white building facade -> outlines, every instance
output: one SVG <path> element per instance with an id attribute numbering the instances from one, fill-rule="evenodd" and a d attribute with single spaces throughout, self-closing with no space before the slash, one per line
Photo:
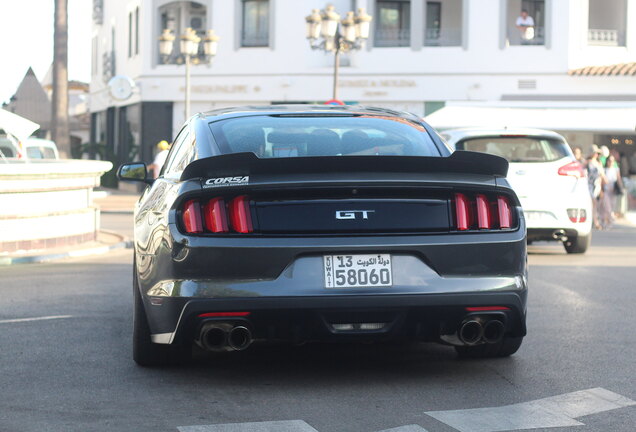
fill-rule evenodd
<path id="1" fill-rule="evenodd" d="M 344 102 L 388 107 L 426 115 L 445 105 L 457 103 L 481 103 L 538 106 L 558 104 L 577 107 L 602 104 L 636 107 L 636 69 L 629 66 L 636 63 L 636 0 L 332 0 L 340 14 L 363 7 L 373 16 L 370 38 L 363 49 L 341 57 L 339 95 Z M 155 142 L 173 137 L 184 121 L 185 66 L 161 63 L 158 40 L 164 28 L 170 28 L 177 37 L 189 26 L 202 35 L 211 28 L 220 36 L 217 54 L 211 65 L 193 65 L 191 113 L 235 105 L 306 102 L 321 103 L 331 98 L 333 74 L 333 55 L 311 50 L 305 36 L 305 15 L 326 5 L 325 0 L 94 0 L 93 50 L 91 92 L 92 140 L 115 164 L 130 159 L 151 160 Z M 135 81 L 137 89 L 125 102 L 111 99 L 105 83 L 114 75 L 127 75 Z M 630 146 L 623 140 L 636 140 L 629 128 L 572 138 L 587 146 L 598 136 L 619 137 L 620 145 Z M 530 38 L 514 25 L 523 8 L 536 23 Z M 626 64 L 611 76 L 583 67 Z M 172 60 L 179 60 L 177 42 Z"/>

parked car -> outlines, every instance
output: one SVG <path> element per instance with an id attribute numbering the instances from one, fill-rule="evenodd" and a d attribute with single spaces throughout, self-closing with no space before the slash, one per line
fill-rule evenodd
<path id="1" fill-rule="evenodd" d="M 533 129 L 484 129 L 470 128 L 444 131 L 444 136 L 452 149 L 483 152 L 506 158 L 510 163 L 507 179 L 519 197 L 526 219 L 529 242 L 542 240 L 562 242 L 567 253 L 585 254 L 590 244 L 592 235 L 592 204 L 585 170 L 575 158 L 564 137 L 552 131 Z"/>
<path id="2" fill-rule="evenodd" d="M 148 184 L 135 208 L 133 284 L 134 299 L 133 358 L 142 366 L 175 363 L 191 354 L 192 343 L 208 351 L 244 350 L 253 342 L 356 341 L 402 340 L 433 341 L 454 345 L 461 357 L 505 357 L 517 351 L 526 332 L 527 267 L 525 222 L 517 196 L 505 179 L 508 163 L 501 157 L 471 152 L 451 153 L 432 128 L 413 115 L 383 109 L 340 106 L 269 106 L 226 109 L 196 115 L 188 121 L 175 139 L 158 180 L 149 178 L 145 163 L 129 163 L 119 167 L 118 179 Z"/>
<path id="3" fill-rule="evenodd" d="M 15 138 L 9 135 L 0 136 L 0 157 L 24 159 L 59 159 L 59 155 L 57 147 L 53 141 L 34 137 L 30 137 L 21 143 L 21 146 Z"/>

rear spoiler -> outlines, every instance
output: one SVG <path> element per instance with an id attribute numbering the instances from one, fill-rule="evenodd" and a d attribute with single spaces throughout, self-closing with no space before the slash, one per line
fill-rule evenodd
<path id="1" fill-rule="evenodd" d="M 425 173 L 453 173 L 490 175 L 497 177 L 505 177 L 508 170 L 508 161 L 501 157 L 484 153 L 465 151 L 457 151 L 447 157 L 398 156 L 328 156 L 273 158 L 259 158 L 252 152 L 227 154 L 200 159 L 189 164 L 182 173 L 181 180 L 230 176 L 244 176 L 264 174 L 285 174 L 355 172 Z"/>

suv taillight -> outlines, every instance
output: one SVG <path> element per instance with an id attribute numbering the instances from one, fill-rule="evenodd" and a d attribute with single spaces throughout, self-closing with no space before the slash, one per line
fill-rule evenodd
<path id="1" fill-rule="evenodd" d="M 205 201 L 201 201 L 193 199 L 186 201 L 182 208 L 181 216 L 184 229 L 188 233 L 202 233 L 206 232 L 217 233 L 227 233 L 231 232 L 244 233 L 249 233 L 253 232 L 253 226 L 252 222 L 249 198 L 244 195 L 233 198 L 226 204 L 225 199 L 221 197 L 216 197 Z"/>
<path id="2" fill-rule="evenodd" d="M 460 231 L 475 230 L 490 230 L 509 229 L 513 227 L 513 214 L 509 199 L 501 195 L 494 198 L 489 198 L 483 194 L 477 194 L 473 197 L 462 193 L 456 193 L 454 197 L 455 223 L 456 229 Z"/>
<path id="3" fill-rule="evenodd" d="M 582 165 L 578 161 L 574 161 L 567 164 L 563 166 L 558 169 L 558 174 L 564 176 L 573 176 L 579 178 L 586 177 L 586 173 Z"/>

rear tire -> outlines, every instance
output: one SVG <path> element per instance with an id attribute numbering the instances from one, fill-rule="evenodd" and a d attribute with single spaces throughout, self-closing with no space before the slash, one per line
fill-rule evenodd
<path id="1" fill-rule="evenodd" d="M 575 240 L 569 240 L 563 243 L 565 249 L 568 254 L 582 254 L 586 252 L 591 243 L 592 232 L 585 236 L 578 235 Z"/>
<path id="2" fill-rule="evenodd" d="M 176 365 L 186 360 L 187 356 L 185 352 L 180 345 L 174 344 L 156 344 L 151 341 L 151 334 L 143 302 L 138 283 L 136 265 L 133 263 L 133 295 L 134 299 L 133 320 L 133 359 L 139 366 L 150 367 Z"/>
<path id="3" fill-rule="evenodd" d="M 493 344 L 485 344 L 473 346 L 456 346 L 455 349 L 460 358 L 484 358 L 507 357 L 515 353 L 520 347 L 524 337 L 508 337 L 503 338 L 500 342 Z"/>

